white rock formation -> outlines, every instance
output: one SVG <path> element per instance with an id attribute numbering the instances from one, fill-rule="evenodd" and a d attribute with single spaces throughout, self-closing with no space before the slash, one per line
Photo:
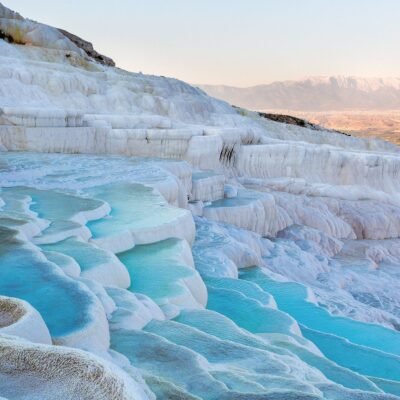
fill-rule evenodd
<path id="1" fill-rule="evenodd" d="M 0 363 L 1 391 L 6 398 L 55 399 L 53 398 L 73 399 L 82 398 L 94 400 L 107 400 L 111 399 L 122 400 L 153 399 L 155 398 L 144 385 L 143 381 L 135 381 L 117 367 L 88 353 L 82 351 L 55 346 L 41 345 L 19 340 L 14 336 L 0 335 Z"/>
<path id="2" fill-rule="evenodd" d="M 18 299 L 9 298 L 1 296 L 0 299 L 0 334 L 13 335 L 36 343 L 47 344 L 52 344 L 50 334 L 47 327 L 40 314 L 30 304 L 25 301 Z"/>
<path id="3" fill-rule="evenodd" d="M 362 140 L 334 133 L 276 123 L 207 96 L 204 92 L 177 80 L 132 73 L 97 63 L 58 30 L 21 17 L 0 4 L 0 335 L 0 396 L 11 399 L 78 399 L 242 399 L 367 400 L 393 399 L 400 395 L 400 290 L 398 271 L 400 264 L 400 149 L 379 141 Z"/>

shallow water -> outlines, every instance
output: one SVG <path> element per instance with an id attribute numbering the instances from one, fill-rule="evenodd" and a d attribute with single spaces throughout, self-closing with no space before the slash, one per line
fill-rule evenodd
<path id="1" fill-rule="evenodd" d="M 95 299 L 92 293 L 81 284 L 65 276 L 56 265 L 50 262 L 37 250 L 27 247 L 25 243 L 15 238 L 16 232 L 5 228 L 0 228 L 1 239 L 0 244 L 0 295 L 20 298 L 26 300 L 39 311 L 46 323 L 53 337 L 58 338 L 86 328 L 92 317 L 92 309 Z"/>
<path id="2" fill-rule="evenodd" d="M 89 336 L 100 334 L 109 339 L 96 327 L 107 314 L 111 348 L 116 360 L 122 354 L 140 371 L 149 387 L 162 398 L 208 399 L 289 399 L 390 399 L 381 392 L 400 393 L 400 356 L 399 333 L 387 328 L 332 314 L 312 297 L 310 287 L 283 278 L 276 273 L 279 262 L 292 261 L 280 271 L 302 272 L 309 260 L 316 263 L 301 277 L 309 279 L 327 269 L 328 259 L 317 246 L 304 239 L 297 248 L 289 240 L 273 243 L 255 234 L 234 227 L 200 219 L 196 220 L 196 238 L 192 249 L 185 236 L 160 238 L 163 229 L 188 214 L 186 210 L 173 207 L 152 187 L 143 185 L 157 182 L 164 173 L 156 165 L 139 168 L 136 162 L 112 158 L 106 183 L 95 170 L 106 161 L 100 157 L 87 157 L 87 167 L 84 171 L 85 156 L 78 156 L 79 165 L 74 166 L 74 156 L 61 156 L 57 164 L 55 156 L 42 155 L 46 174 L 40 156 L 10 154 L 8 161 L 17 173 L 11 185 L 0 193 L 2 200 L 0 259 L 0 294 L 19 297 L 28 301 L 41 313 L 54 340 L 95 329 Z M 211 206 L 236 206 L 250 202 L 264 195 L 246 191 L 242 197 L 218 201 Z M 138 181 L 111 181 L 119 168 L 127 167 L 129 176 L 136 176 Z M 30 188 L 25 185 L 31 175 L 38 188 Z M 0 181 L 10 175 L 6 168 L 0 171 Z M 68 188 L 64 191 L 55 184 L 62 179 Z M 198 173 L 197 178 L 208 177 L 208 173 Z M 35 226 L 31 233 L 26 227 L 27 223 Z M 360 261 L 357 268 L 364 268 L 365 263 Z M 251 265 L 265 265 L 262 269 Z"/>
<path id="3" fill-rule="evenodd" d="M 181 256 L 183 244 L 181 240 L 175 239 L 170 239 L 152 244 L 136 246 L 131 250 L 118 254 L 120 261 L 126 266 L 131 277 L 131 282 L 130 291 L 145 294 L 149 296 L 155 300 L 157 304 L 162 305 L 169 303 L 172 299 L 187 295 L 191 295 L 184 281 L 186 279 L 195 276 L 196 273 L 194 269 L 184 263 L 184 259 Z"/>
<path id="4" fill-rule="evenodd" d="M 302 285 L 291 282 L 277 282 L 265 275 L 260 269 L 255 268 L 241 273 L 240 277 L 256 283 L 267 292 L 273 295 L 279 308 L 293 317 L 300 325 L 303 335 L 317 345 L 323 354 L 338 364 L 367 376 L 372 376 L 392 380 L 400 381 L 400 333 L 377 325 L 364 323 L 346 318 L 331 315 L 327 310 L 308 300 L 308 290 Z"/>

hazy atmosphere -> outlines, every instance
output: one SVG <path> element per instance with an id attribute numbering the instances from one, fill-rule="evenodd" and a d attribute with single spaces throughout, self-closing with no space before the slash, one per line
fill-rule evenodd
<path id="1" fill-rule="evenodd" d="M 7 0 L 5 5 L 19 11 L 23 16 L 69 30 L 93 42 L 97 49 L 113 58 L 120 67 L 133 71 L 175 77 L 189 82 L 201 84 L 221 84 L 237 86 L 248 86 L 280 80 L 297 79 L 307 76 L 324 75 L 351 75 L 367 77 L 390 77 L 399 75 L 400 63 L 398 17 L 400 13 L 400 2 L 396 0 L 249 0 L 199 0 L 195 1 L 173 0 L 120 0 L 113 3 L 103 0 L 56 2 L 49 0 Z"/>

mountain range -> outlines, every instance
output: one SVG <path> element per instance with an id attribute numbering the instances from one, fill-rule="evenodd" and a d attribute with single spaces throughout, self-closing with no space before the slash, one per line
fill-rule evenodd
<path id="1" fill-rule="evenodd" d="M 197 85 L 207 93 L 237 106 L 255 110 L 285 110 L 308 111 L 338 111 L 361 110 L 395 110 L 400 109 L 400 78 L 369 78 L 334 76 L 328 77 L 312 77 L 300 80 L 276 82 L 243 88 L 221 85 Z"/>

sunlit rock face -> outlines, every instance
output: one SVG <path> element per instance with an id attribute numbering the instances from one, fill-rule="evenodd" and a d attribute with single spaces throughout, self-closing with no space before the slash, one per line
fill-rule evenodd
<path id="1" fill-rule="evenodd" d="M 397 147 L 378 141 L 371 141 L 269 121 L 209 97 L 200 90 L 173 79 L 129 73 L 98 62 L 57 29 L 31 21 L 0 5 L 0 380 L 0 398 L 13 399 L 293 399 L 400 399 L 400 153 Z"/>

